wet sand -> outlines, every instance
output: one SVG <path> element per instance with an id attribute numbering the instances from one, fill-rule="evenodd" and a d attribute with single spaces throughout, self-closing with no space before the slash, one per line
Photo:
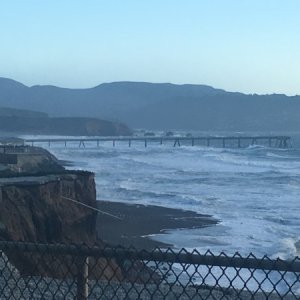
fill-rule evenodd
<path id="1" fill-rule="evenodd" d="M 152 249 L 156 247 L 162 247 L 173 246 L 150 239 L 147 235 L 162 233 L 166 230 L 173 229 L 182 229 L 207 227 L 215 225 L 218 221 L 210 216 L 198 214 L 194 212 L 168 208 L 157 206 L 148 206 L 137 204 L 128 204 L 116 202 L 113 202 L 98 200 L 98 208 L 101 210 L 121 218 L 117 219 L 107 215 L 98 213 L 97 226 L 98 237 L 110 245 L 120 245 L 128 247 L 132 245 L 136 248 L 141 249 Z"/>

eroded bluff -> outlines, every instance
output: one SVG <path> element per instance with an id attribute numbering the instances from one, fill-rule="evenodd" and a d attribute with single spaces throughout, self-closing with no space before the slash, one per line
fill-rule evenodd
<path id="1" fill-rule="evenodd" d="M 96 195 L 94 173 L 83 171 L 69 171 L 58 165 L 58 161 L 48 152 L 44 150 L 39 152 L 39 156 L 36 155 L 36 147 L 21 153 L 16 153 L 15 167 L 2 165 L 3 173 L 0 172 L 0 240 L 45 243 L 49 244 L 58 243 L 83 245 L 81 244 L 104 246 L 101 241 L 97 240 L 96 227 L 97 211 L 87 207 L 96 208 Z M 24 275 L 37 275 L 55 277 L 65 277 L 76 271 L 76 257 L 67 255 L 52 255 L 46 252 L 41 254 L 36 252 L 24 253 L 17 251 L 3 251 L 13 265 Z M 108 261 L 103 258 L 95 262 L 96 277 L 115 278 L 122 281 L 123 276 L 117 262 L 113 260 Z"/>
<path id="2" fill-rule="evenodd" d="M 24 241 L 48 243 L 63 243 L 67 242 L 78 243 L 95 243 L 96 239 L 96 212 L 72 201 L 76 201 L 96 208 L 96 196 L 94 178 L 94 174 L 88 172 L 78 171 L 66 172 L 65 173 L 40 176 L 23 176 L 0 179 L 1 184 L 0 193 L 0 209 L 1 237 L 11 240 L 18 241 Z"/>

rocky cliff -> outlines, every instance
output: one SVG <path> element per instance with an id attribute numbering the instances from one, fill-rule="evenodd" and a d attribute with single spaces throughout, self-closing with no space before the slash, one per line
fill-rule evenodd
<path id="1" fill-rule="evenodd" d="M 28 242 L 48 244 L 86 245 L 90 246 L 95 245 L 102 247 L 106 246 L 101 240 L 97 239 L 96 225 L 97 217 L 97 211 L 95 183 L 93 173 L 84 171 L 66 171 L 49 152 L 40 148 L 23 146 L 18 147 L 6 146 L 1 148 L 4 151 L 0 155 L 4 155 L 3 162 L 7 159 L 7 164 L 0 163 L 3 169 L 0 173 L 0 240 Z M 57 278 L 74 278 L 78 272 L 78 262 L 81 257 L 64 254 L 51 254 L 46 251 L 42 252 L 21 252 L 16 250 L 8 252 L 4 250 L 4 254 L 17 269 L 21 276 L 39 276 Z M 108 259 L 101 257 L 96 259 L 91 258 L 89 262 L 91 271 L 91 278 L 110 280 L 119 280 L 148 281 L 153 279 L 152 271 L 137 261 L 134 266 L 135 272 L 129 273 L 124 268 L 122 259 L 118 261 L 114 258 Z"/>
<path id="2" fill-rule="evenodd" d="M 51 174 L 40 176 L 23 176 L 0 179 L 0 238 L 4 240 L 46 243 L 52 244 L 57 243 L 81 245 L 82 244 L 103 246 L 102 242 L 96 238 L 96 222 L 97 212 L 67 199 L 75 200 L 81 203 L 96 208 L 96 193 L 93 173 L 80 171 L 65 172 L 58 174 Z M 34 275 L 58 278 L 65 278 L 77 273 L 77 258 L 69 255 L 58 255 L 54 256 L 47 253 L 22 253 L 18 251 L 6 253 L 9 260 L 18 270 L 22 276 L 30 276 Z M 93 277 L 118 280 L 124 279 L 121 269 L 116 261 L 112 259 L 108 261 L 100 257 L 97 261 L 91 260 L 90 262 L 93 267 Z"/>
<path id="3" fill-rule="evenodd" d="M 73 171 L 60 174 L 51 174 L 43 176 L 23 176 L 0 179 L 0 222 L 2 223 L 1 236 L 10 240 L 52 243 L 56 242 L 91 243 L 95 242 L 96 234 L 95 230 L 96 212 L 92 210 L 70 201 L 62 197 L 67 197 L 96 208 L 96 198 L 95 193 L 94 174 L 87 172 L 79 172 Z"/>
<path id="4" fill-rule="evenodd" d="M 58 243 L 69 244 L 104 245 L 101 241 L 97 240 L 96 229 L 96 223 L 97 211 L 90 208 L 96 208 L 96 193 L 93 173 L 82 171 L 68 171 L 59 165 L 57 160 L 48 152 L 41 149 L 30 147 L 23 153 L 12 153 L 14 149 L 10 148 L 10 155 L 16 155 L 16 164 L 10 164 L 0 175 L 0 239 L 5 240 L 45 243 L 49 244 Z M 13 251 L 5 253 L 11 263 L 25 276 L 39 275 L 58 278 L 64 278 L 70 274 L 76 272 L 76 258 L 68 255 L 60 255 L 54 256 L 47 253 L 23 253 Z M 93 275 L 99 278 L 114 278 L 119 280 L 123 279 L 121 270 L 114 260 L 99 259 L 97 263 L 93 261 L 95 271 Z M 20 151 L 19 147 L 14 151 Z"/>

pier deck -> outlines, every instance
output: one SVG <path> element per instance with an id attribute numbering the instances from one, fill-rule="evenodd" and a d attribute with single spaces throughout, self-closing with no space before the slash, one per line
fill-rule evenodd
<path id="1" fill-rule="evenodd" d="M 100 143 L 109 141 L 112 142 L 112 146 L 115 147 L 117 142 L 127 142 L 130 148 L 133 142 L 142 142 L 146 148 L 150 142 L 157 143 L 161 145 L 167 143 L 171 143 L 174 147 L 184 145 L 196 146 L 196 145 L 216 147 L 222 147 L 239 148 L 248 147 L 251 145 L 259 145 L 278 148 L 287 148 L 291 147 L 291 138 L 288 136 L 208 136 L 186 137 L 173 136 L 169 137 L 150 136 L 145 137 L 141 136 L 122 136 L 120 137 L 104 137 L 82 138 L 41 138 L 25 139 L 23 144 L 30 144 L 33 146 L 38 143 L 47 143 L 49 147 L 54 143 L 62 143 L 66 147 L 72 143 L 78 143 L 78 147 L 84 148 L 87 142 L 94 142 L 97 147 L 99 147 Z"/>

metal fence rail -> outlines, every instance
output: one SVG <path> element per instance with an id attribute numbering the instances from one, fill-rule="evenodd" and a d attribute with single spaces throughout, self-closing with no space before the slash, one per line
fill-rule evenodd
<path id="1" fill-rule="evenodd" d="M 243 258 L 239 253 L 229 256 L 224 253 L 216 255 L 209 251 L 203 254 L 196 251 L 189 252 L 185 250 L 177 251 L 170 249 L 156 249 L 152 251 L 137 250 L 133 248 L 115 248 L 81 245 L 41 244 L 17 242 L 0 241 L 0 299 L 300 299 L 300 259 L 296 258 L 290 261 L 274 260 L 267 257 L 257 258 L 252 254 Z"/>

